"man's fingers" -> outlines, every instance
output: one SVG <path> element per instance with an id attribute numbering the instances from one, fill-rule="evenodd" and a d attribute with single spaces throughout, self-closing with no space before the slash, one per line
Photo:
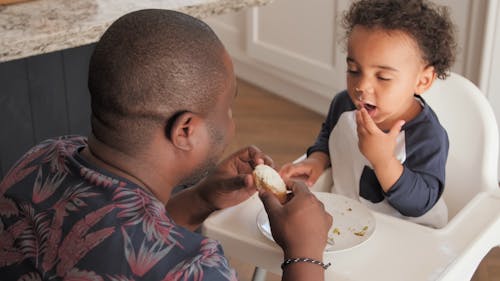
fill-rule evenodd
<path id="1" fill-rule="evenodd" d="M 293 180 L 290 180 L 286 182 L 287 185 L 292 192 L 293 194 L 310 193 L 310 191 L 308 187 L 302 182 L 297 181 Z"/>
<path id="2" fill-rule="evenodd" d="M 234 177 L 229 178 L 221 180 L 219 183 L 225 190 L 236 190 L 244 188 L 253 185 L 252 176 L 247 174 L 241 174 Z"/>
<path id="3" fill-rule="evenodd" d="M 274 166 L 274 163 L 272 159 L 258 148 L 257 147 L 252 145 L 253 146 L 250 146 L 245 149 L 246 153 L 246 155 L 244 155 L 244 159 L 240 158 L 242 160 L 246 162 L 250 162 L 250 164 L 254 167 L 259 164 L 265 164 L 272 167 Z"/>
<path id="4" fill-rule="evenodd" d="M 270 192 L 262 189 L 260 189 L 259 192 L 259 196 L 263 204 L 267 214 L 274 214 L 278 209 L 282 208 L 282 204 L 279 201 L 277 197 Z"/>

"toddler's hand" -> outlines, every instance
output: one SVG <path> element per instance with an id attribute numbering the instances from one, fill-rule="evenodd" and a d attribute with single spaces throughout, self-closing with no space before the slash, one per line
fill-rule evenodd
<path id="1" fill-rule="evenodd" d="M 293 178 L 297 178 L 304 179 L 305 183 L 310 187 L 313 185 L 320 176 L 324 170 L 329 164 L 329 158 L 324 153 L 320 153 L 325 156 L 317 157 L 313 157 L 314 153 L 306 159 L 300 162 L 296 163 L 288 163 L 282 166 L 279 172 L 282 178 L 287 179 Z"/>
<path id="2" fill-rule="evenodd" d="M 403 120 L 398 121 L 387 134 L 381 130 L 380 130 L 366 110 L 363 108 L 356 112 L 357 131 L 359 140 L 358 146 L 362 154 L 369 160 L 373 167 L 378 166 L 376 165 L 387 163 L 390 159 L 394 157 L 394 153 L 396 145 L 396 139 L 404 123 Z"/>

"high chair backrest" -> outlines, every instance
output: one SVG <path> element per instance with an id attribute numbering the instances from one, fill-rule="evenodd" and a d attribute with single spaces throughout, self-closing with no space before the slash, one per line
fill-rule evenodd
<path id="1" fill-rule="evenodd" d="M 473 83 L 456 73 L 452 73 L 446 80 L 436 80 L 431 88 L 426 92 L 422 96 L 435 112 L 448 134 L 450 146 L 446 170 L 446 180 L 444 198 L 449 210 L 449 216 L 450 220 L 472 199 L 474 195 L 481 191 L 498 188 L 498 176 L 497 172 L 498 160 L 498 128 L 492 108 L 484 95 Z"/>

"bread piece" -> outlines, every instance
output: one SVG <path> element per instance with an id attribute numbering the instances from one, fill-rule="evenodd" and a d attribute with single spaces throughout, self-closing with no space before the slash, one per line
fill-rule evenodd
<path id="1" fill-rule="evenodd" d="M 286 202 L 287 196 L 287 192 L 286 185 L 282 179 L 278 172 L 271 167 L 267 165 L 263 164 L 258 164 L 255 168 L 253 172 L 254 181 L 258 189 L 264 188 L 266 190 L 271 191 L 274 195 L 278 197 L 279 200 L 282 204 Z"/>

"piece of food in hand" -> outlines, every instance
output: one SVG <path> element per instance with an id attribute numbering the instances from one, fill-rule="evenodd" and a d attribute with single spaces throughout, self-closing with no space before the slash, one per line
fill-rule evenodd
<path id="1" fill-rule="evenodd" d="M 287 190 L 286 185 L 281 177 L 278 172 L 271 167 L 267 165 L 263 164 L 258 164 L 255 168 L 253 172 L 254 181 L 258 189 L 264 189 L 269 191 L 273 193 L 279 200 L 282 204 L 286 202 L 287 198 Z"/>

